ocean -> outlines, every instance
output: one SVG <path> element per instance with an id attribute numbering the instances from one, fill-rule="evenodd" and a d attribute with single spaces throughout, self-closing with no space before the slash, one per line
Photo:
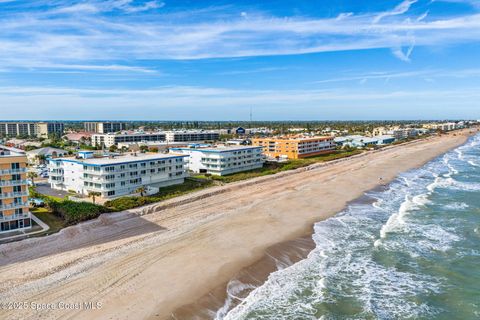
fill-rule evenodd
<path id="1" fill-rule="evenodd" d="M 235 289 L 242 288 L 242 282 L 229 287 L 227 302 L 240 299 L 232 309 L 225 306 L 216 312 L 216 320 L 265 319 L 272 320 L 289 319 L 480 319 L 480 134 L 469 139 L 467 143 L 439 157 L 420 168 L 404 173 L 389 185 L 367 193 L 363 198 L 350 204 L 345 210 L 333 217 L 315 224 L 313 238 L 315 246 L 305 259 L 291 265 L 278 262 L 278 270 L 270 274 L 267 281 L 242 298 L 234 297 Z"/>

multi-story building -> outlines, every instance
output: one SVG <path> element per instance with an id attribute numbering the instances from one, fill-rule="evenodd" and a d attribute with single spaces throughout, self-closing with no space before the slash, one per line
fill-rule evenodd
<path id="1" fill-rule="evenodd" d="M 158 132 L 156 133 L 116 133 L 100 134 L 96 134 L 92 135 L 92 145 L 97 146 L 104 146 L 108 148 L 119 143 L 126 143 L 151 142 L 161 142 L 166 140 L 166 134 L 162 132 Z"/>
<path id="2" fill-rule="evenodd" d="M 92 135 L 92 145 L 99 146 L 104 146 L 108 148 L 113 145 L 118 145 L 118 143 L 127 143 L 150 142 L 163 142 L 165 141 L 169 143 L 192 142 L 214 141 L 219 139 L 219 132 L 203 131 L 199 130 L 197 131 L 179 131 L 157 132 L 148 133 L 140 132 L 126 132 L 118 133 L 96 134 Z"/>
<path id="3" fill-rule="evenodd" d="M 219 140 L 219 133 L 214 131 L 192 130 L 186 131 L 171 131 L 165 132 L 166 136 L 166 142 L 195 142 L 210 141 L 214 141 Z"/>
<path id="4" fill-rule="evenodd" d="M 460 123 L 456 123 L 453 122 L 449 123 L 438 123 L 426 124 L 422 127 L 433 130 L 448 131 L 464 128 L 465 126 L 465 124 L 461 122 Z"/>
<path id="5" fill-rule="evenodd" d="M 31 228 L 31 220 L 29 211 L 28 196 L 28 186 L 26 177 L 27 167 L 27 159 L 24 153 L 16 149 L 0 146 L 0 233 Z"/>
<path id="6" fill-rule="evenodd" d="M 120 122 L 85 122 L 84 125 L 84 130 L 87 132 L 91 132 L 98 133 L 102 134 L 109 133 L 119 132 L 123 130 L 126 130 L 126 123 Z"/>
<path id="7" fill-rule="evenodd" d="M 35 122 L 36 128 L 36 136 L 40 138 L 47 138 L 52 134 L 58 135 L 59 136 L 63 135 L 64 131 L 64 123 L 58 122 L 37 122 L 36 124 Z"/>
<path id="8" fill-rule="evenodd" d="M 11 137 L 22 136 L 35 136 L 41 138 L 47 138 L 51 134 L 57 134 L 61 135 L 64 131 L 64 124 L 60 122 L 0 122 L 0 136 L 7 136 Z"/>
<path id="9" fill-rule="evenodd" d="M 189 170 L 198 173 L 207 173 L 215 175 L 224 175 L 261 168 L 264 162 L 264 157 L 262 153 L 262 147 L 242 146 L 235 146 L 203 147 L 194 145 L 194 146 L 187 148 L 171 148 L 170 153 L 188 155 L 186 161 L 186 165 Z"/>
<path id="10" fill-rule="evenodd" d="M 405 139 L 414 137 L 418 135 L 418 131 L 416 129 L 410 128 L 405 128 L 403 129 L 397 129 L 392 131 L 393 137 L 394 135 L 395 140 L 403 140 Z"/>
<path id="11" fill-rule="evenodd" d="M 183 183 L 186 173 L 184 162 L 185 155 L 151 154 L 133 154 L 105 157 L 95 157 L 92 151 L 81 152 L 74 158 L 63 158 L 49 159 L 49 181 L 52 188 L 60 190 L 73 191 L 80 195 L 86 195 L 90 192 L 101 192 L 101 197 L 106 199 L 134 193 L 140 187 L 147 187 L 158 188 L 170 185 Z"/>
<path id="12" fill-rule="evenodd" d="M 319 136 L 317 137 L 278 137 L 256 138 L 252 139 L 252 144 L 255 146 L 259 146 L 263 148 L 263 153 L 269 157 L 276 158 L 286 157 L 290 159 L 297 159 L 333 152 L 335 149 L 335 145 L 334 138 L 329 136 Z"/>

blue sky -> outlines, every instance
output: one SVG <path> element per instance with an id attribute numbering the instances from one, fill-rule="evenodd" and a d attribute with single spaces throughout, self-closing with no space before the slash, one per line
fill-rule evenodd
<path id="1" fill-rule="evenodd" d="M 248 120 L 251 107 L 254 120 L 331 120 L 480 118 L 480 0 L 362 0 L 216 1 L 52 0 L 0 0 L 0 119 L 88 119 L 175 120 Z"/>

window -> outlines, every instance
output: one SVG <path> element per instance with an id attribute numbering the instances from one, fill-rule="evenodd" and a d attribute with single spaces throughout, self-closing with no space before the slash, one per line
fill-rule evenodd
<path id="1" fill-rule="evenodd" d="M 20 164 L 18 163 L 12 163 L 11 166 L 12 169 L 20 169 Z"/>

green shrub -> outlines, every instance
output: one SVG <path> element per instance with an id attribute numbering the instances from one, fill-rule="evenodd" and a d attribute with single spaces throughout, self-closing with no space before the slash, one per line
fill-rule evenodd
<path id="1" fill-rule="evenodd" d="M 212 185 L 212 181 L 208 180 L 198 181 L 190 179 L 186 179 L 184 183 L 160 188 L 160 191 L 156 194 L 149 196 L 128 196 L 115 199 L 105 202 L 104 206 L 112 211 L 122 211 L 165 200 L 178 196 L 202 189 Z"/>
<path id="2" fill-rule="evenodd" d="M 105 206 L 110 209 L 116 211 L 121 211 L 130 209 L 148 204 L 154 202 L 153 197 L 145 197 L 133 196 L 131 197 L 123 197 L 115 199 L 105 202 Z"/>
<path id="3" fill-rule="evenodd" d="M 59 201 L 48 199 L 47 204 L 54 214 L 60 217 L 64 220 L 66 225 L 72 225 L 84 221 L 96 218 L 102 213 L 109 212 L 109 210 L 103 206 L 98 205 L 86 202 L 76 202 L 68 200 Z"/>

